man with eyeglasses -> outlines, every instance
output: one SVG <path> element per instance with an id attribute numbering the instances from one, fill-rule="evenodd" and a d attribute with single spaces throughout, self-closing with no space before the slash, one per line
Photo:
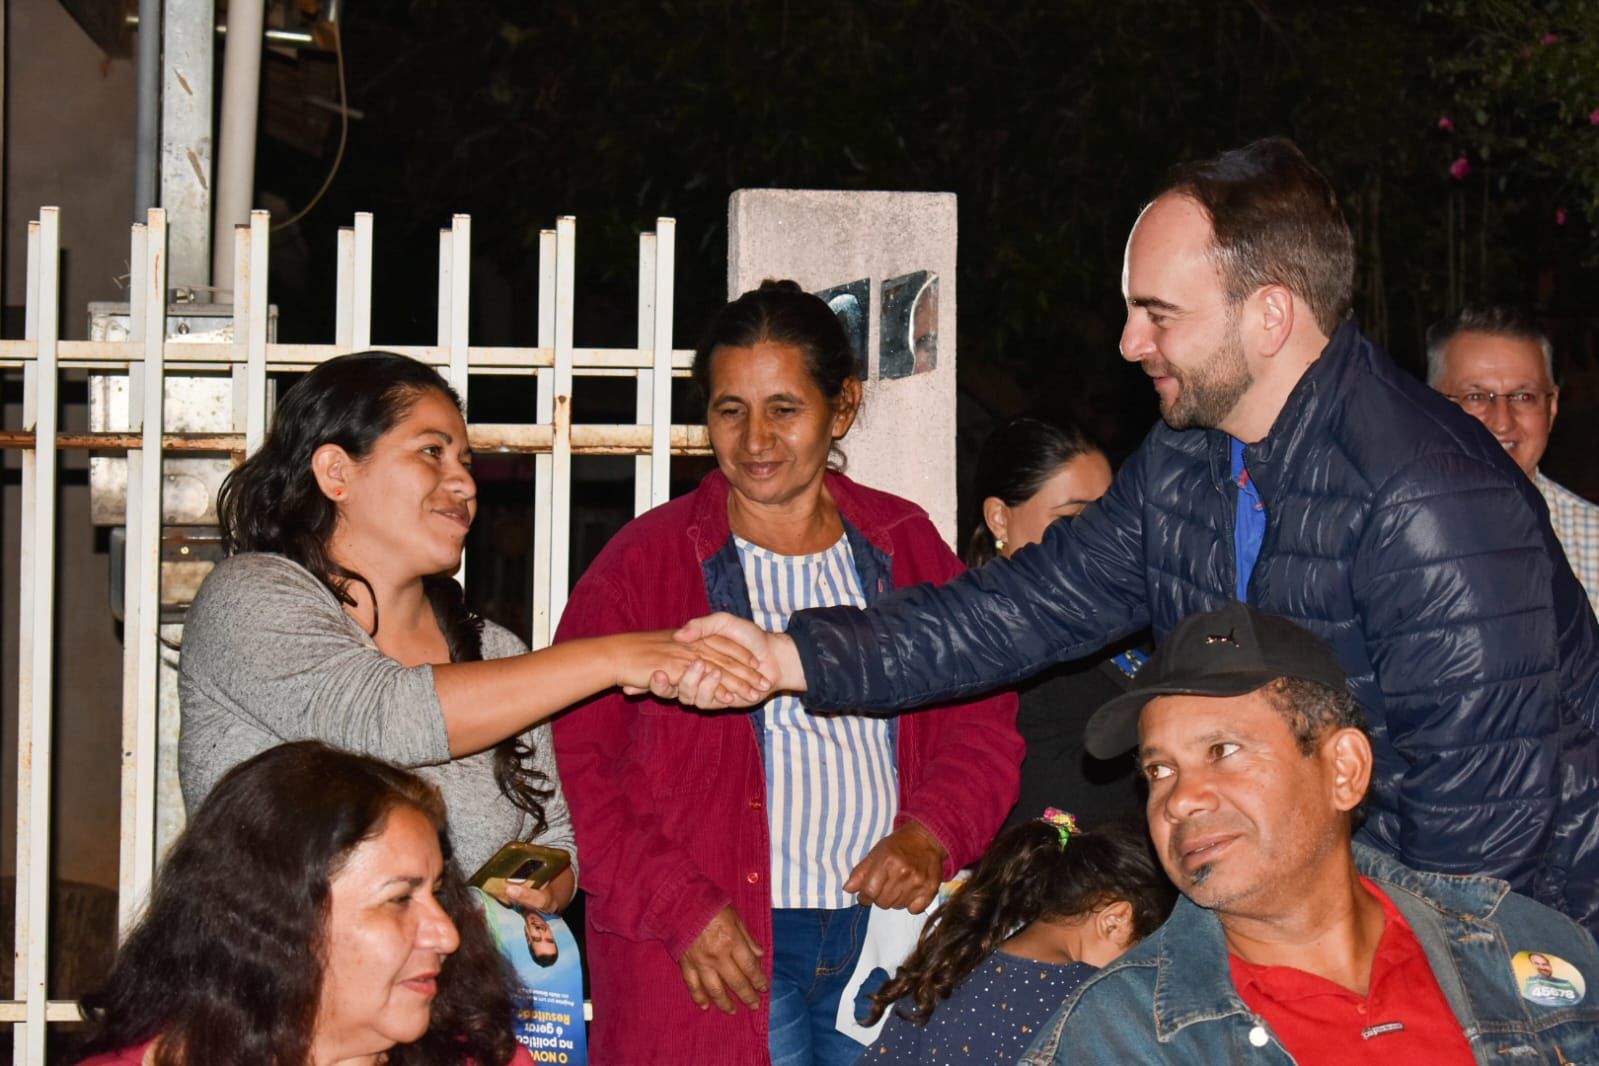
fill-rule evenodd
<path id="1" fill-rule="evenodd" d="M 1427 381 L 1483 424 L 1544 496 L 1557 538 L 1594 608 L 1599 613 L 1599 507 L 1554 481 L 1538 470 L 1558 409 L 1558 387 L 1554 382 L 1552 348 L 1549 338 L 1529 319 L 1510 307 L 1468 307 L 1429 328 L 1427 337 Z"/>

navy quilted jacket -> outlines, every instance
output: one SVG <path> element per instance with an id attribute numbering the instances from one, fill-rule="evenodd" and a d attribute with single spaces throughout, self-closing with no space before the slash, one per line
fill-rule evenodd
<path id="1" fill-rule="evenodd" d="M 1269 527 L 1249 587 L 1250 603 L 1300 623 L 1330 641 L 1372 726 L 1377 768 L 1365 839 L 1419 869 L 1492 875 L 1595 928 L 1599 926 L 1599 625 L 1557 544 L 1538 493 L 1481 425 L 1402 371 L 1352 324 L 1346 322 L 1300 381 L 1266 439 L 1246 449 L 1246 464 L 1266 506 Z M 1015 682 L 1051 662 L 1079 657 L 1149 624 L 1159 640 L 1186 615 L 1222 606 L 1236 588 L 1233 533 L 1236 500 L 1225 433 L 1156 426 L 1098 505 L 1050 530 L 1044 542 L 937 588 L 909 588 L 865 611 L 834 609 L 798 613 L 789 624 L 804 663 L 811 709 L 898 707 L 940 700 Z"/>

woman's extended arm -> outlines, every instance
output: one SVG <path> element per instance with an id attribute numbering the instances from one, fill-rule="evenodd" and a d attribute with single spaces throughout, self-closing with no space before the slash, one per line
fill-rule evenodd
<path id="1" fill-rule="evenodd" d="M 752 657 L 735 641 L 712 636 L 688 644 L 674 639 L 671 630 L 648 633 L 630 633 L 574 640 L 512 658 L 436 665 L 431 669 L 453 758 L 483 750 L 565 708 L 612 687 L 651 691 L 669 699 L 684 680 L 697 690 L 717 689 L 713 704 L 724 706 L 757 702 L 767 690 Z"/>
<path id="2" fill-rule="evenodd" d="M 200 590 L 186 624 L 180 667 L 180 688 L 184 723 L 186 791 L 201 797 L 220 773 L 268 744 L 312 738 L 410 766 L 439 763 L 486 748 L 615 683 L 652 688 L 668 699 L 677 683 L 685 680 L 698 691 L 719 686 L 705 684 L 708 673 L 734 672 L 740 685 L 759 681 L 748 656 L 729 645 L 685 647 L 666 633 L 621 634 L 491 661 L 407 667 L 379 651 L 311 574 L 282 556 L 242 554 L 222 561 Z M 716 670 L 700 664 L 702 653 L 716 662 Z"/>

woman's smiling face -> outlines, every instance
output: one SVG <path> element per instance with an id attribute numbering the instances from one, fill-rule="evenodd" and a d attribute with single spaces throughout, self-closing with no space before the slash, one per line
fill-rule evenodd
<path id="1" fill-rule="evenodd" d="M 722 346 L 715 350 L 709 371 L 710 393 L 707 415 L 710 440 L 720 468 L 739 495 L 754 504 L 779 507 L 803 499 L 810 493 L 819 492 L 833 442 L 845 436 L 854 420 L 855 406 L 847 395 L 829 400 L 811 377 L 804 350 L 795 345 L 764 341 L 749 347 Z"/>
<path id="2" fill-rule="evenodd" d="M 354 460 L 347 458 L 338 462 L 339 479 L 329 491 L 338 509 L 338 526 L 334 535 L 343 556 L 358 564 L 380 558 L 398 578 L 409 579 L 456 570 L 477 505 L 466 426 L 458 407 L 443 393 L 430 389 L 418 394 L 404 416 L 379 438 L 365 458 Z"/>

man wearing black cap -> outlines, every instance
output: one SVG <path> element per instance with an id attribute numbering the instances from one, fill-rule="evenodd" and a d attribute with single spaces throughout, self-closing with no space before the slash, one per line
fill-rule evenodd
<path id="1" fill-rule="evenodd" d="M 1160 860 L 1185 897 L 1162 929 L 1091 979 L 1065 1003 L 1023 1061 L 1030 1064 L 1292 1062 L 1300 1064 L 1425 1063 L 1431 1066 L 1506 1061 L 1585 1063 L 1599 1059 L 1599 987 L 1599 947 L 1581 926 L 1490 878 L 1420 873 L 1351 840 L 1352 826 L 1372 775 L 1373 755 L 1361 714 L 1330 647 L 1291 622 L 1236 604 L 1185 619 L 1164 642 L 1128 692 L 1100 708 L 1088 725 L 1089 750 L 1106 757 L 1135 745 L 1150 791 L 1147 817 Z M 1571 989 L 1557 1001 L 1542 990 L 1555 978 Z"/>

